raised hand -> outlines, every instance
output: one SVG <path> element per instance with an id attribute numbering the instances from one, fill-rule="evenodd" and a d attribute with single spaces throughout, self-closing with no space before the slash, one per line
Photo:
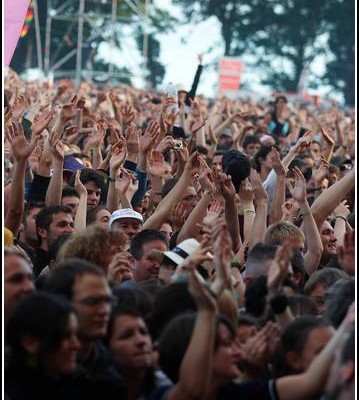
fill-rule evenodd
<path id="1" fill-rule="evenodd" d="M 135 108 L 130 105 L 128 105 L 121 108 L 120 111 L 122 118 L 122 123 L 127 125 L 133 122 L 136 116 L 136 112 Z"/>
<path id="2" fill-rule="evenodd" d="M 60 108 L 60 120 L 64 123 L 72 119 L 76 116 L 76 113 L 77 95 L 74 95 L 70 102 L 64 105 Z"/>
<path id="3" fill-rule="evenodd" d="M 64 160 L 64 152 L 65 154 L 64 146 L 59 136 L 60 135 L 53 134 L 49 136 L 48 140 L 49 148 L 53 157 L 55 161 L 63 162 Z"/>
<path id="4" fill-rule="evenodd" d="M 116 144 L 111 147 L 111 157 L 109 162 L 110 168 L 110 173 L 111 175 L 115 175 L 118 170 L 123 164 L 127 156 L 127 149 L 126 142 L 123 138 L 122 140 L 119 140 Z"/>
<path id="5" fill-rule="evenodd" d="M 227 224 L 223 218 L 218 220 L 216 224 L 212 230 L 212 235 L 213 253 L 214 257 L 213 261 L 215 266 L 215 279 L 211 285 L 212 290 L 218 297 L 225 288 L 230 288 L 231 280 L 230 262 L 231 258 L 232 242 L 228 229 Z"/>
<path id="6" fill-rule="evenodd" d="M 160 126 L 158 122 L 153 120 L 152 120 L 149 124 L 146 130 L 139 140 L 139 150 L 143 153 L 148 153 L 152 148 L 157 141 L 159 137 L 160 133 Z"/>
<path id="7" fill-rule="evenodd" d="M 350 211 L 349 206 L 347 203 L 347 200 L 342 200 L 334 210 L 333 213 L 334 217 L 338 216 L 342 216 L 346 218 L 350 215 Z"/>
<path id="8" fill-rule="evenodd" d="M 171 148 L 173 149 L 175 147 L 175 143 L 173 137 L 168 135 L 164 137 L 157 146 L 156 150 L 162 153 Z"/>
<path id="9" fill-rule="evenodd" d="M 139 131 L 137 127 L 134 123 L 131 122 L 128 127 L 126 131 L 127 149 L 129 153 L 138 155 L 139 149 Z"/>
<path id="10" fill-rule="evenodd" d="M 292 247 L 289 241 L 287 241 L 282 245 L 277 248 L 274 260 L 272 261 L 268 270 L 267 283 L 268 293 L 274 295 L 278 293 L 281 287 L 283 279 L 290 273 L 290 263 L 292 256 Z"/>
<path id="11" fill-rule="evenodd" d="M 95 128 L 89 136 L 86 145 L 87 148 L 101 148 L 105 138 L 106 132 L 105 126 L 103 121 L 100 121 L 95 124 Z"/>
<path id="12" fill-rule="evenodd" d="M 43 132 L 43 130 L 47 128 L 50 123 L 53 119 L 55 115 L 56 114 L 52 111 L 46 111 L 39 114 L 35 115 L 31 128 L 32 135 L 37 135 Z"/>
<path id="13" fill-rule="evenodd" d="M 157 150 L 153 150 L 149 161 L 149 171 L 150 175 L 159 177 L 163 177 L 165 173 L 166 167 L 163 154 L 159 151 Z"/>
<path id="14" fill-rule="evenodd" d="M 115 185 L 116 190 L 118 191 L 120 195 L 126 195 L 129 189 L 131 181 L 135 178 L 135 176 L 127 171 L 123 168 L 120 168 L 120 169 L 117 173 Z"/>
<path id="15" fill-rule="evenodd" d="M 316 167 L 314 167 L 313 170 L 312 176 L 315 181 L 319 184 L 323 183 L 322 182 L 326 177 L 328 173 L 329 167 L 329 165 L 327 161 L 326 161 L 322 156 Z"/>
<path id="16" fill-rule="evenodd" d="M 25 111 L 28 106 L 28 102 L 24 94 L 20 94 L 16 99 L 13 106 L 12 107 L 12 115 L 14 119 L 21 121 L 22 118 Z"/>
<path id="17" fill-rule="evenodd" d="M 200 172 L 200 168 L 202 164 L 202 158 L 200 154 L 196 151 L 190 157 L 186 163 L 184 170 L 184 172 L 188 174 L 192 177 Z"/>
<path id="18" fill-rule="evenodd" d="M 257 202 L 262 201 L 266 201 L 268 200 L 268 196 L 266 191 L 264 187 L 259 174 L 256 170 L 252 168 L 250 172 L 250 176 L 249 177 L 251 185 L 253 190 L 254 196 Z"/>
<path id="19" fill-rule="evenodd" d="M 180 227 L 184 224 L 185 220 L 188 216 L 188 212 L 184 206 L 179 202 L 177 204 L 176 202 L 172 208 L 170 215 L 170 219 L 174 226 L 176 227 Z"/>
<path id="20" fill-rule="evenodd" d="M 274 147 L 272 147 L 272 149 L 269 156 L 270 156 L 270 160 L 271 158 L 273 168 L 277 176 L 285 176 L 286 172 L 286 170 L 280 158 L 280 154 L 278 150 Z"/>
<path id="21" fill-rule="evenodd" d="M 12 151 L 13 156 L 15 157 L 16 161 L 27 161 L 34 149 L 38 140 L 39 140 L 40 136 L 33 136 L 30 143 L 26 140 L 22 126 L 18 121 L 15 120 L 8 123 L 5 130 L 5 136 L 10 144 Z"/>
<path id="22" fill-rule="evenodd" d="M 88 194 L 86 188 L 81 181 L 80 177 L 81 169 L 77 170 L 75 176 L 74 189 L 76 190 L 80 197 L 82 196 L 86 196 L 86 198 Z"/>
<path id="23" fill-rule="evenodd" d="M 126 280 L 132 279 L 133 277 L 131 269 L 131 264 L 130 260 L 126 251 L 121 251 L 123 252 L 116 253 L 113 257 L 108 267 L 107 272 L 107 277 L 109 281 L 113 283 L 118 284 Z"/>
<path id="24" fill-rule="evenodd" d="M 176 118 L 177 114 L 177 110 L 176 109 L 172 109 L 168 116 L 163 112 L 161 113 L 160 120 L 160 124 L 161 136 L 165 136 L 169 134 L 173 125 L 174 125 Z"/>
<path id="25" fill-rule="evenodd" d="M 239 197 L 242 204 L 252 204 L 253 202 L 254 196 L 253 189 L 250 182 L 248 178 L 246 178 L 241 182 L 239 192 Z"/>
<path id="26" fill-rule="evenodd" d="M 344 236 L 344 242 L 342 246 L 338 246 L 338 259 L 339 263 L 344 271 L 348 273 L 351 276 L 355 276 L 355 249 L 356 245 L 355 238 L 355 230 L 351 230 L 346 232 Z"/>
<path id="27" fill-rule="evenodd" d="M 214 182 L 214 173 L 210 170 L 208 166 L 206 165 L 203 169 L 199 176 L 199 182 L 201 187 L 205 192 L 206 190 L 210 193 L 214 194 L 216 190 L 216 188 Z"/>
<path id="28" fill-rule="evenodd" d="M 200 280 L 199 275 L 195 270 L 192 270 L 189 275 L 189 283 L 188 288 L 189 292 L 194 300 L 196 304 L 198 311 L 204 311 L 208 310 L 211 311 L 217 311 L 217 303 L 215 298 L 206 285 Z"/>
<path id="29" fill-rule="evenodd" d="M 303 203 L 306 199 L 306 182 L 304 177 L 300 169 L 296 166 L 292 169 L 293 173 L 293 178 L 287 178 L 286 183 L 292 197 L 294 199 L 299 203 Z"/>
<path id="30" fill-rule="evenodd" d="M 310 146 L 311 143 L 313 139 L 313 132 L 309 130 L 307 130 L 304 134 L 297 142 L 297 143 L 294 148 L 296 153 L 300 153 Z"/>

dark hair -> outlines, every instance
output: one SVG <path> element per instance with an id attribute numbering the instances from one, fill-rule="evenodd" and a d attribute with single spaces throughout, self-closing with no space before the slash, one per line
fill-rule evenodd
<path id="1" fill-rule="evenodd" d="M 108 210 L 107 206 L 105 205 L 100 205 L 96 207 L 87 211 L 86 220 L 86 225 L 89 225 L 95 222 L 96 220 L 97 213 L 102 210 Z"/>
<path id="2" fill-rule="evenodd" d="M 148 243 L 157 240 L 163 241 L 167 246 L 168 244 L 166 235 L 159 231 L 150 229 L 145 229 L 140 232 L 132 239 L 129 251 L 135 258 L 137 260 L 141 260 L 143 253 L 143 246 Z"/>
<path id="3" fill-rule="evenodd" d="M 71 300 L 73 296 L 73 287 L 77 277 L 89 274 L 101 277 L 105 277 L 103 270 L 94 264 L 79 258 L 69 258 L 64 262 L 57 265 L 56 268 L 52 269 L 46 278 L 43 283 L 43 290 L 50 293 L 61 294 Z"/>
<path id="4" fill-rule="evenodd" d="M 283 95 L 278 95 L 275 99 L 274 105 L 275 103 L 275 105 L 281 100 L 282 100 L 286 103 L 288 102 L 287 98 Z"/>
<path id="5" fill-rule="evenodd" d="M 63 244 L 69 239 L 73 236 L 73 233 L 67 233 L 69 232 L 61 234 L 49 244 L 48 251 L 48 257 L 49 261 L 55 261 L 58 253 Z"/>
<path id="6" fill-rule="evenodd" d="M 246 262 L 246 275 L 250 277 L 257 277 L 260 275 L 266 275 L 266 271 L 264 269 L 264 265 L 263 263 L 274 259 L 277 247 L 276 245 L 269 244 L 265 244 L 260 242 L 253 247 L 248 254 Z"/>
<path id="7" fill-rule="evenodd" d="M 267 155 L 271 152 L 273 145 L 262 145 L 258 151 L 256 153 L 253 158 L 253 165 L 257 172 L 260 172 L 261 170 L 260 158 L 261 159 L 266 159 Z"/>
<path id="8" fill-rule="evenodd" d="M 107 347 L 112 337 L 116 319 L 122 316 L 131 316 L 135 318 L 141 318 L 145 321 L 143 316 L 136 307 L 132 307 L 128 305 L 118 304 L 112 311 L 105 340 Z M 141 394 L 149 395 L 155 388 L 156 380 L 153 367 L 147 367 L 144 372 L 143 378 L 141 381 Z M 118 369 L 123 372 L 124 376 L 127 372 L 123 370 L 123 366 L 117 365 Z"/>
<path id="9" fill-rule="evenodd" d="M 61 196 L 61 199 L 65 197 L 75 197 L 80 198 L 80 196 L 79 194 L 74 187 L 70 186 L 65 186 L 67 187 L 63 188 Z"/>
<path id="10" fill-rule="evenodd" d="M 340 279 L 349 279 L 349 277 L 344 271 L 333 268 L 326 267 L 326 268 L 319 270 L 315 271 L 309 278 L 304 287 L 304 294 L 309 295 L 318 285 L 322 285 L 328 288 Z"/>
<path id="11" fill-rule="evenodd" d="M 149 326 L 153 340 L 157 339 L 166 325 L 177 316 L 181 314 L 196 311 L 197 308 L 193 299 L 188 290 L 187 282 L 176 282 L 165 286 L 160 289 L 155 296 L 153 304 L 153 310 L 151 320 Z"/>
<path id="12" fill-rule="evenodd" d="M 335 328 L 338 328 L 345 316 L 350 305 L 355 299 L 355 281 L 354 277 L 349 279 L 341 279 L 332 285 L 327 294 L 328 296 L 326 308 L 324 315 L 330 322 Z"/>
<path id="13" fill-rule="evenodd" d="M 104 177 L 94 170 L 90 168 L 82 168 L 80 172 L 80 179 L 83 184 L 85 184 L 89 182 L 94 182 L 99 188 L 103 189 L 105 185 Z M 75 176 L 72 176 L 69 183 L 70 186 L 74 186 L 75 180 Z"/>
<path id="14" fill-rule="evenodd" d="M 60 213 L 66 213 L 71 215 L 72 211 L 71 207 L 63 205 L 54 205 L 52 206 L 44 207 L 38 214 L 36 217 L 36 227 L 37 231 L 40 228 L 45 229 L 47 232 L 52 221 L 53 214 L 54 215 L 56 215 Z"/>
<path id="15" fill-rule="evenodd" d="M 317 308 L 315 302 L 309 297 L 305 295 L 301 294 L 295 294 L 292 296 L 288 297 L 288 304 L 294 316 L 295 315 L 317 315 Z"/>
<path id="16" fill-rule="evenodd" d="M 243 145 L 242 146 L 244 150 L 248 145 L 253 144 L 261 144 L 261 142 L 259 138 L 255 135 L 249 135 L 245 137 L 243 141 Z"/>
<path id="17" fill-rule="evenodd" d="M 117 303 L 117 304 L 112 310 L 108 326 L 107 333 L 105 340 L 106 346 L 109 343 L 112 335 L 116 319 L 120 316 L 125 315 L 129 315 L 138 318 L 142 318 L 143 320 L 143 317 L 139 311 L 136 307 L 128 304 Z"/>
<path id="18" fill-rule="evenodd" d="M 286 354 L 293 352 L 299 355 L 303 352 L 305 346 L 309 335 L 312 330 L 322 327 L 326 327 L 330 325 L 326 320 L 320 317 L 312 315 L 303 315 L 298 317 L 286 327 L 282 335 L 280 346 L 280 350 L 281 356 L 277 357 L 278 363 L 276 368 L 281 375 L 285 375 L 298 373 L 299 371 L 294 370 L 286 361 Z"/>
<path id="19" fill-rule="evenodd" d="M 23 223 L 25 227 L 27 227 L 27 223 L 26 219 L 29 215 L 32 210 L 36 208 L 40 208 L 41 209 L 45 208 L 45 203 L 43 202 L 32 201 L 26 203 L 24 208 L 24 212 L 22 216 L 22 223 Z"/>
<path id="20" fill-rule="evenodd" d="M 117 286 L 113 289 L 113 293 L 117 300 L 118 307 L 129 308 L 138 312 L 146 322 L 148 321 L 152 312 L 153 298 L 149 293 L 144 290 L 137 287 L 131 288 Z"/>
<path id="21" fill-rule="evenodd" d="M 206 155 L 208 155 L 208 149 L 205 147 L 200 145 L 197 145 L 191 150 L 191 154 L 195 152 L 196 151 L 201 154 Z"/>
<path id="22" fill-rule="evenodd" d="M 253 326 L 257 327 L 258 323 L 256 319 L 253 317 L 249 315 L 243 314 L 239 314 L 238 317 L 237 321 L 237 325 L 238 327 L 243 326 Z"/>
<path id="23" fill-rule="evenodd" d="M 57 349 L 66 333 L 66 327 L 70 314 L 75 312 L 72 305 L 65 299 L 61 296 L 57 296 L 47 293 L 35 292 L 20 299 L 9 318 L 6 331 L 7 342 L 11 349 L 11 361 L 15 363 L 23 364 L 29 356 L 23 346 L 23 339 L 27 337 L 31 337 L 40 340 L 40 352 L 38 362 L 40 368 L 44 357 L 51 352 Z"/>
<path id="24" fill-rule="evenodd" d="M 194 328 L 196 317 L 196 313 L 192 313 L 178 316 L 167 325 L 162 334 L 159 341 L 159 363 L 161 368 L 168 377 L 175 383 L 178 381 L 181 364 L 189 345 Z M 224 324 L 234 339 L 235 335 L 235 331 L 233 325 L 223 316 L 218 315 L 215 317 L 216 329 L 215 350 L 218 346 L 218 328 L 220 324 Z"/>
<path id="25" fill-rule="evenodd" d="M 82 168 L 80 174 L 80 179 L 82 183 L 84 185 L 89 182 L 94 182 L 96 186 L 100 189 L 101 189 L 101 201 L 103 202 L 105 198 L 107 193 L 105 181 L 102 175 L 90 168 Z M 74 186 L 76 174 L 73 174 L 68 183 L 70 186 Z"/>

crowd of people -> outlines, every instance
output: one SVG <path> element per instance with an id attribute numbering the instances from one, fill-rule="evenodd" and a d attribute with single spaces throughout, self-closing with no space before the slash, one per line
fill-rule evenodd
<path id="1" fill-rule="evenodd" d="M 302 101 L 291 102 L 283 95 L 259 101 L 231 99 L 220 93 L 212 100 L 196 93 L 203 67 L 200 60 L 191 89 L 178 84 L 176 96 L 154 90 L 136 89 L 126 85 L 110 86 L 84 81 L 78 86 L 66 79 L 55 82 L 25 82 L 11 69 L 5 78 L 4 143 L 4 290 L 5 398 L 9 400 L 37 399 L 216 400 L 268 399 L 273 400 L 354 399 L 355 382 L 354 329 L 355 319 L 355 108 L 323 107 Z"/>

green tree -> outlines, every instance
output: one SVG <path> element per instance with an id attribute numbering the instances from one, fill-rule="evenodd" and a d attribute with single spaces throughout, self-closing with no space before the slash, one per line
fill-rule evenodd
<path id="1" fill-rule="evenodd" d="M 343 92 L 346 103 L 350 105 L 355 105 L 355 38 L 354 34 L 355 30 L 355 3 L 351 0 L 338 0 L 331 3 L 331 7 L 328 7 L 326 17 L 329 23 L 329 38 L 328 45 L 335 58 L 327 64 L 327 71 L 325 77 L 328 83 L 337 89 Z"/>
<path id="2" fill-rule="evenodd" d="M 321 34 L 336 32 L 335 36 L 329 40 L 329 45 L 338 60 L 349 60 L 354 39 L 354 0 L 341 0 L 338 8 L 338 0 L 315 1 L 311 0 L 245 0 L 231 1 L 203 0 L 199 1 L 185 0 L 173 0 L 178 4 L 183 6 L 184 12 L 190 22 L 198 22 L 206 18 L 215 16 L 221 24 L 221 33 L 225 44 L 224 55 L 232 56 L 255 55 L 257 59 L 252 67 L 261 67 L 262 82 L 269 85 L 278 90 L 295 91 L 297 87 L 302 70 L 309 65 L 318 54 L 328 51 L 320 46 L 317 40 Z M 329 71 L 335 64 L 328 63 L 328 80 L 338 88 L 351 87 L 352 78 L 346 77 L 344 71 L 340 76 L 338 71 Z M 336 48 L 337 44 L 344 41 L 349 48 L 340 52 Z M 339 31 L 349 18 L 351 22 L 346 26 L 345 33 Z M 351 39 L 345 39 L 345 35 L 349 35 Z M 336 65 L 341 68 L 340 64 Z"/>

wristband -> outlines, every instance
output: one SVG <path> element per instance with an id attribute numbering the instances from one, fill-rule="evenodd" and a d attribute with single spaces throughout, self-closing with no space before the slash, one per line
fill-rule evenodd
<path id="1" fill-rule="evenodd" d="M 109 176 L 107 179 L 107 182 L 115 182 L 116 180 L 116 178 L 113 178 Z"/>
<path id="2" fill-rule="evenodd" d="M 243 210 L 243 213 L 255 213 L 255 210 L 253 209 L 247 209 Z"/>
<path id="3" fill-rule="evenodd" d="M 287 296 L 283 293 L 281 293 L 271 298 L 270 301 L 271 308 L 274 314 L 280 314 L 284 313 L 285 310 L 288 305 L 288 300 Z"/>
<path id="4" fill-rule="evenodd" d="M 345 221 L 346 222 L 347 222 L 347 218 L 343 217 L 345 216 L 338 215 L 337 217 L 336 215 L 334 219 L 336 220 L 337 219 L 341 219 Z"/>

